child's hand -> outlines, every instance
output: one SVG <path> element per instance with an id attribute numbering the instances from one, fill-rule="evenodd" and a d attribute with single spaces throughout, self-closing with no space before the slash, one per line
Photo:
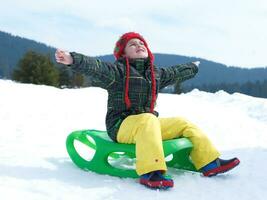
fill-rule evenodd
<path id="1" fill-rule="evenodd" d="M 197 67 L 200 65 L 200 61 L 196 61 L 191 63 L 195 64 Z"/>
<path id="2" fill-rule="evenodd" d="M 73 59 L 69 52 L 58 49 L 57 49 L 55 53 L 55 57 L 57 62 L 62 64 L 69 65 L 73 64 Z"/>

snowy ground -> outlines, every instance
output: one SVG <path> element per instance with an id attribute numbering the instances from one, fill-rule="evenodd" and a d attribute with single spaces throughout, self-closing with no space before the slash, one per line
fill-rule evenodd
<path id="1" fill-rule="evenodd" d="M 197 174 L 170 169 L 169 173 L 174 177 L 175 187 L 167 191 L 150 190 L 138 184 L 136 179 L 124 179 L 82 171 L 73 164 L 68 156 L 65 146 L 65 140 L 69 133 L 75 130 L 86 129 L 105 129 L 104 118 L 105 118 L 107 94 L 104 90 L 96 88 L 74 89 L 57 89 L 52 87 L 27 84 L 20 84 L 9 81 L 0 80 L 0 200 L 18 199 L 37 200 L 47 199 L 51 200 L 58 199 L 88 199 L 92 200 L 103 199 L 107 200 L 116 199 L 126 200 L 147 199 L 154 199 L 218 200 L 222 199 L 241 200 L 247 199 L 252 200 L 265 199 L 267 194 L 267 175 L 265 171 L 267 163 L 267 99 L 255 98 L 240 94 L 230 95 L 222 91 L 212 94 L 195 90 L 188 94 L 176 95 L 160 94 L 158 101 L 158 110 L 161 116 L 183 116 L 191 120 L 203 129 L 222 153 L 222 158 L 229 158 L 235 156 L 240 158 L 241 164 L 234 170 L 226 174 L 211 178 L 205 178 Z"/>

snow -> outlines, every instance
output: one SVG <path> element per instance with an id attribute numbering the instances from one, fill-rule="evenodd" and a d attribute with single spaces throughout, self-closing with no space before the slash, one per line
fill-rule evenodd
<path id="1" fill-rule="evenodd" d="M 0 79 L 0 188 L 1 199 L 19 199 L 23 198 L 28 200 L 57 199 L 85 199 L 96 200 L 103 199 L 107 200 L 118 199 L 125 200 L 148 199 L 160 199 L 213 200 L 228 199 L 257 200 L 264 199 L 267 194 L 267 176 L 265 170 L 267 163 L 267 99 L 256 98 L 237 93 L 231 95 L 222 91 L 213 94 L 194 90 L 190 93 L 178 95 L 164 94 L 159 94 L 157 109 L 162 117 L 171 116 L 183 116 L 195 123 L 205 132 L 221 152 L 223 158 L 238 157 L 241 161 L 240 166 L 226 174 L 211 178 L 206 178 L 197 173 L 168 169 L 175 182 L 175 187 L 167 191 L 151 190 L 139 184 L 137 179 L 112 177 L 107 175 L 101 175 L 91 172 L 85 172 L 75 166 L 68 156 L 65 145 L 66 138 L 71 131 L 83 129 L 105 129 L 105 116 L 107 95 L 106 91 L 98 88 L 68 89 L 58 89 L 53 87 L 28 84 L 22 84 Z"/>

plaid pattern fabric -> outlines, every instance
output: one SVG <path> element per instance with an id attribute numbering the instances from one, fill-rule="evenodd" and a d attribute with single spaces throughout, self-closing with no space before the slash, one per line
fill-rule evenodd
<path id="1" fill-rule="evenodd" d="M 119 59 L 114 63 L 103 62 L 97 59 L 73 52 L 71 52 L 74 62 L 71 66 L 73 70 L 78 71 L 87 76 L 89 76 L 92 81 L 92 85 L 96 87 L 100 87 L 107 90 L 108 94 L 108 105 L 106 119 L 106 127 L 109 135 L 112 140 L 116 141 L 116 136 L 119 129 L 120 125 L 125 118 L 130 115 L 150 112 L 151 95 L 151 74 L 149 64 L 149 59 L 129 59 L 130 68 L 129 87 L 129 97 L 131 101 L 131 106 L 128 110 L 124 101 L 126 69 L 126 63 L 124 58 Z M 159 68 L 155 67 L 156 87 L 156 94 L 161 89 L 171 84 L 173 84 L 177 81 L 181 82 L 194 77 L 198 70 L 197 66 L 192 63 L 185 64 L 181 64 L 165 68 Z M 156 111 L 152 114 L 159 115 Z"/>

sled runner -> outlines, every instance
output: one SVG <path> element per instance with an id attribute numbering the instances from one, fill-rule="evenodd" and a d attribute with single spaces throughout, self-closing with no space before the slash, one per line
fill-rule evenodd
<path id="1" fill-rule="evenodd" d="M 137 178 L 138 176 L 133 168 L 129 169 L 125 169 L 119 168 L 111 164 L 111 161 L 116 163 L 116 161 L 123 159 L 130 159 L 134 161 L 136 157 L 135 152 L 135 144 L 122 144 L 113 142 L 108 136 L 106 131 L 92 130 L 80 130 L 72 132 L 67 138 L 66 143 L 67 150 L 70 157 L 75 164 L 82 169 L 88 170 L 102 174 L 106 174 L 114 176 L 123 177 L 128 177 Z M 166 161 L 167 166 L 170 167 L 187 170 L 193 171 L 197 171 L 191 161 L 189 155 L 193 147 L 192 143 L 188 139 L 184 138 L 175 139 L 163 141 L 163 144 L 165 159 L 167 156 L 172 158 Z M 74 142 L 76 140 L 91 148 L 95 150 L 93 158 L 89 161 L 85 159 L 80 155 L 75 147 Z"/>

